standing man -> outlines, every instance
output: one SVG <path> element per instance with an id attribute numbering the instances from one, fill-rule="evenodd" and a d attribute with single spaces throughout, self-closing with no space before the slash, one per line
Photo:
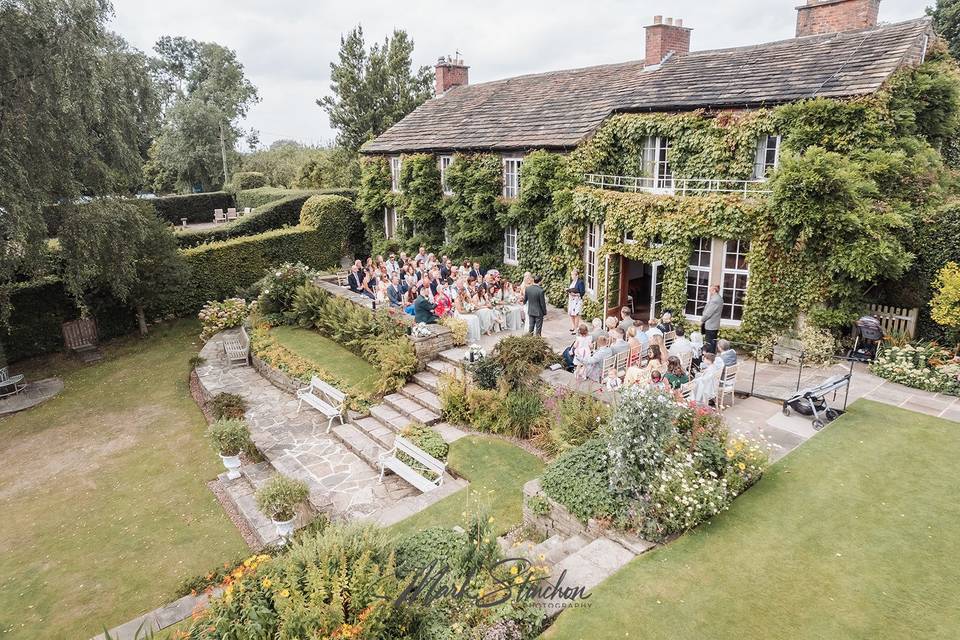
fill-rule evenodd
<path id="1" fill-rule="evenodd" d="M 720 326 L 721 316 L 724 304 L 723 298 L 720 294 L 720 285 L 714 284 L 709 289 L 710 295 L 702 313 L 702 322 L 701 327 L 704 334 L 706 348 L 709 352 L 716 353 L 716 343 Z"/>
<path id="2" fill-rule="evenodd" d="M 547 308 L 544 291 L 541 285 L 542 280 L 542 276 L 538 275 L 534 277 L 534 284 L 527 287 L 524 296 L 528 306 L 529 328 L 529 333 L 540 336 L 541 335 L 543 322 L 547 312 Z"/>

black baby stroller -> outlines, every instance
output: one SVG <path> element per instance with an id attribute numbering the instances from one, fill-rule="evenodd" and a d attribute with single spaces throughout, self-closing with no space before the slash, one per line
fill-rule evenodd
<path id="1" fill-rule="evenodd" d="M 848 358 L 862 362 L 872 362 L 876 357 L 877 349 L 884 336 L 884 332 L 878 317 L 873 315 L 864 315 L 856 322 L 855 329 L 856 336 L 854 346 L 848 354 Z"/>
<path id="2" fill-rule="evenodd" d="M 833 376 L 816 386 L 798 391 L 794 396 L 784 400 L 782 411 L 787 417 L 794 411 L 805 416 L 813 416 L 812 426 L 818 431 L 822 429 L 826 423 L 838 418 L 841 412 L 829 407 L 825 398 L 827 394 L 833 392 L 835 397 L 838 390 L 848 386 L 852 374 Z"/>

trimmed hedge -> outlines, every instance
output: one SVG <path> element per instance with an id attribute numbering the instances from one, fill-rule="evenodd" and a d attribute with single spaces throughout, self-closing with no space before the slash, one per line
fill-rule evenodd
<path id="1" fill-rule="evenodd" d="M 250 207 L 254 209 L 279 200 L 294 196 L 308 196 L 320 194 L 341 195 L 352 200 L 356 199 L 356 190 L 344 188 L 319 190 L 309 189 L 289 189 L 274 187 L 262 187 L 255 189 L 248 189 L 237 192 L 236 196 L 238 208 Z"/>
<path id="2" fill-rule="evenodd" d="M 365 230 L 361 216 L 357 211 L 352 201 L 345 197 L 337 195 L 317 195 L 308 199 L 303 205 L 300 215 L 300 225 L 318 229 L 328 240 L 332 245 L 339 246 L 341 255 L 356 252 L 358 247 L 363 243 Z"/>
<path id="3" fill-rule="evenodd" d="M 242 237 L 220 242 L 215 242 L 184 250 L 183 255 L 191 269 L 191 285 L 189 294 L 184 297 L 183 313 L 194 313 L 208 301 L 228 298 L 247 288 L 264 276 L 266 270 L 285 262 L 301 262 L 315 269 L 325 269 L 339 264 L 340 256 L 339 247 L 332 246 L 320 231 L 302 226 L 271 231 L 259 235 Z"/>
<path id="4" fill-rule="evenodd" d="M 178 245 L 183 248 L 193 247 L 210 242 L 221 241 L 244 236 L 250 236 L 285 227 L 291 227 L 299 224 L 301 207 L 311 194 L 307 193 L 291 196 L 261 207 L 237 220 L 213 228 L 177 233 Z"/>
<path id="5" fill-rule="evenodd" d="M 187 218 L 188 223 L 209 222 L 213 220 L 214 210 L 218 208 L 225 210 L 236 206 L 235 199 L 232 193 L 222 191 L 214 192 L 167 196 L 146 200 L 153 205 L 158 217 L 176 226 L 181 224 L 181 218 Z"/>
<path id="6" fill-rule="evenodd" d="M 237 172 L 232 175 L 232 179 L 233 185 L 236 189 L 243 190 L 255 189 L 267 186 L 268 182 L 264 173 L 251 171 L 249 172 Z"/>
<path id="7" fill-rule="evenodd" d="M 79 312 L 73 299 L 66 291 L 61 281 L 53 276 L 13 285 L 10 295 L 12 310 L 7 331 L 0 330 L 0 339 L 4 344 L 8 361 L 12 362 L 34 356 L 60 351 L 64 349 L 61 323 L 79 318 Z M 132 310 L 108 295 L 90 295 L 89 299 L 92 312 L 97 321 L 99 337 L 101 341 L 127 334 L 135 329 L 135 318 Z"/>

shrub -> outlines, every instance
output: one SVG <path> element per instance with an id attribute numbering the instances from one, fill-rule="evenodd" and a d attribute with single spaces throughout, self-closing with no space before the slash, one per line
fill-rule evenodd
<path id="1" fill-rule="evenodd" d="M 440 319 L 439 324 L 450 329 L 454 346 L 462 346 L 466 345 L 468 328 L 466 322 L 453 316 L 446 316 Z"/>
<path id="2" fill-rule="evenodd" d="M 215 419 L 219 420 L 223 418 L 232 419 L 242 419 L 247 411 L 247 404 L 244 398 L 238 395 L 229 393 L 219 393 L 211 399 L 208 406 Z"/>
<path id="3" fill-rule="evenodd" d="M 201 339 L 205 341 L 210 339 L 214 335 L 226 329 L 240 326 L 245 321 L 249 314 L 249 308 L 245 300 L 241 298 L 229 298 L 221 302 L 208 302 L 201 310 L 198 315 L 202 326 Z"/>
<path id="4" fill-rule="evenodd" d="M 468 425 L 470 420 L 470 412 L 466 381 L 456 376 L 444 374 L 439 378 L 439 396 L 441 404 L 441 413 L 444 420 L 450 423 L 458 425 Z"/>
<path id="5" fill-rule="evenodd" d="M 652 477 L 656 475 L 665 458 L 668 441 L 677 434 L 673 421 L 679 409 L 671 396 L 650 386 L 630 386 L 621 392 L 618 404 L 608 425 L 606 437 L 610 464 L 611 487 L 626 497 L 639 497 Z"/>
<path id="6" fill-rule="evenodd" d="M 412 442 L 421 449 L 438 460 L 443 461 L 447 460 L 449 449 L 449 445 L 440 435 L 435 429 L 420 423 L 411 423 L 401 431 L 401 435 Z"/>
<path id="7" fill-rule="evenodd" d="M 208 435 L 220 454 L 224 456 L 236 456 L 253 446 L 250 438 L 249 427 L 244 419 L 222 418 L 212 424 L 208 429 Z"/>
<path id="8" fill-rule="evenodd" d="M 304 203 L 301 210 L 299 223 L 303 226 L 319 229 L 331 245 L 339 247 L 341 255 L 347 255 L 358 251 L 364 241 L 364 230 L 361 219 L 351 200 L 343 196 L 327 194 L 313 196 Z"/>
<path id="9" fill-rule="evenodd" d="M 490 358 L 484 358 L 467 367 L 471 374 L 474 384 L 479 388 L 488 390 L 497 389 L 499 381 L 504 372 L 504 368 L 496 359 Z"/>
<path id="10" fill-rule="evenodd" d="M 503 367 L 503 378 L 505 383 L 509 388 L 528 387 L 536 383 L 540 374 L 546 366 L 556 361 L 557 357 L 548 342 L 540 336 L 526 335 L 518 336 L 509 336 L 499 342 L 494 351 L 493 358 Z"/>
<path id="11" fill-rule="evenodd" d="M 558 454 L 570 448 L 578 446 L 595 436 L 600 429 L 609 420 L 610 408 L 606 403 L 589 395 L 562 390 L 556 390 L 553 396 L 547 398 L 544 404 L 546 418 L 543 422 L 547 429 L 538 436 L 538 443 L 547 453 Z"/>
<path id="12" fill-rule="evenodd" d="M 207 301 L 228 298 L 249 287 L 262 277 L 264 273 L 275 265 L 287 262 L 301 262 L 317 269 L 332 265 L 339 261 L 339 256 L 333 257 L 336 252 L 330 253 L 322 237 L 316 230 L 299 228 L 272 231 L 258 235 L 207 244 L 181 251 L 191 270 L 191 282 L 183 304 L 185 311 L 197 310 Z"/>
<path id="13" fill-rule="evenodd" d="M 319 276 L 320 274 L 301 262 L 294 263 L 286 262 L 278 266 L 267 270 L 265 276 L 254 285 L 260 292 L 257 302 L 259 311 L 266 317 L 277 317 L 292 309 L 297 290 L 304 285 Z"/>
<path id="14" fill-rule="evenodd" d="M 934 294 L 929 304 L 931 319 L 938 324 L 948 330 L 948 335 L 955 338 L 958 330 L 960 330 L 960 266 L 955 262 L 948 262 L 937 274 L 932 285 Z"/>
<path id="15" fill-rule="evenodd" d="M 295 196 L 303 197 L 304 200 L 315 194 L 331 194 L 340 195 L 355 200 L 356 194 L 354 189 L 324 189 L 320 190 L 308 189 L 289 189 L 277 187 L 261 187 L 259 188 L 239 191 L 236 195 L 238 209 L 249 207 L 255 209 L 279 200 Z"/>
<path id="16" fill-rule="evenodd" d="M 396 392 L 405 385 L 407 380 L 416 372 L 419 365 L 413 344 L 405 337 L 397 338 L 378 338 L 367 342 L 364 349 L 363 357 L 376 366 L 380 373 L 375 391 L 379 394 L 387 394 Z"/>
<path id="17" fill-rule="evenodd" d="M 837 343 L 832 334 L 828 331 L 814 327 L 810 324 L 806 324 L 801 330 L 798 337 L 802 344 L 804 363 L 816 365 L 830 363 L 835 355 Z"/>
<path id="18" fill-rule="evenodd" d="M 578 447 L 568 450 L 547 467 L 541 479 L 541 485 L 545 494 L 568 509 L 573 515 L 584 522 L 590 518 L 615 518 L 621 515 L 625 508 L 625 503 L 611 491 L 610 484 L 608 453 L 606 444 L 601 439 L 592 439 Z"/>
<path id="19" fill-rule="evenodd" d="M 542 398 L 537 390 L 516 389 L 508 393 L 503 401 L 499 429 L 499 433 L 505 433 L 514 437 L 525 439 L 529 438 L 534 427 L 543 416 L 544 407 Z"/>
<path id="20" fill-rule="evenodd" d="M 251 171 L 249 172 L 237 172 L 232 175 L 232 186 L 238 190 L 243 190 L 254 189 L 267 186 L 267 178 L 263 173 Z"/>
<path id="21" fill-rule="evenodd" d="M 497 391 L 474 388 L 470 388 L 467 393 L 467 403 L 469 410 L 468 424 L 478 431 L 496 433 L 500 432 L 501 418 L 501 396 Z"/>
<path id="22" fill-rule="evenodd" d="M 396 561 L 397 573 L 402 577 L 421 570 L 435 562 L 439 568 L 448 565 L 452 568 L 463 547 L 467 540 L 466 535 L 445 527 L 431 527 L 414 533 L 403 538 L 397 543 L 396 552 Z"/>
<path id="23" fill-rule="evenodd" d="M 177 233 L 176 237 L 180 247 L 194 247 L 207 243 L 254 235 L 282 228 L 298 226 L 300 210 L 304 202 L 311 196 L 308 192 L 300 195 L 293 195 L 263 206 L 237 220 L 211 228 Z M 335 263 L 339 263 L 340 255 L 336 255 Z"/>
<path id="24" fill-rule="evenodd" d="M 534 515 L 541 516 L 548 515 L 552 509 L 550 501 L 542 495 L 538 494 L 527 498 L 527 504 Z"/>
<path id="25" fill-rule="evenodd" d="M 758 443 L 741 438 L 734 438 L 727 446 L 725 453 L 727 463 L 725 473 L 725 477 L 728 487 L 733 495 L 738 495 L 758 481 L 762 476 L 769 464 L 769 451 Z"/>
<path id="26" fill-rule="evenodd" d="M 296 509 L 309 497 L 309 489 L 304 482 L 280 475 L 276 475 L 265 483 L 256 493 L 256 501 L 259 510 L 272 519 L 278 521 L 286 521 L 292 519 L 296 514 Z"/>
<path id="27" fill-rule="evenodd" d="M 901 347 L 891 347 L 883 348 L 870 368 L 871 372 L 883 378 L 911 387 L 929 391 L 946 393 L 956 395 L 960 394 L 960 383 L 958 379 L 960 367 L 951 363 L 951 354 L 934 343 L 920 344 Z"/>

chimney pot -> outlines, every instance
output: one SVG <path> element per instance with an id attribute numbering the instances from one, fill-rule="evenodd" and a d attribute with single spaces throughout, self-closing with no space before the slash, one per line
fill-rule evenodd
<path id="1" fill-rule="evenodd" d="M 671 17 L 667 17 L 666 20 L 666 24 L 672 26 L 673 24 L 673 18 Z"/>
<path id="2" fill-rule="evenodd" d="M 683 20 L 679 18 L 677 20 L 676 18 L 675 25 L 678 27 L 682 27 L 683 25 Z"/>
<path id="3" fill-rule="evenodd" d="M 662 24 L 663 20 L 663 16 L 661 15 L 655 15 L 653 21 L 655 25 L 657 25 Z"/>

